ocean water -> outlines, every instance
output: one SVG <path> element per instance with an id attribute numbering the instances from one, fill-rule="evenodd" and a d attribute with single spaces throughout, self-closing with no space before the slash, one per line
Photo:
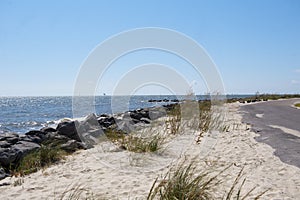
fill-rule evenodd
<path id="1" fill-rule="evenodd" d="M 72 97 L 0 97 L 0 134 L 7 132 L 24 133 L 30 130 L 37 130 L 46 126 L 55 126 L 58 120 L 65 118 L 73 118 L 72 105 Z M 122 96 L 114 97 L 114 105 L 121 105 L 119 111 L 117 107 L 113 112 L 124 112 L 124 103 L 127 110 L 133 110 L 139 108 L 143 108 L 155 106 L 160 106 L 167 103 L 161 102 L 147 102 L 151 99 L 166 99 L 170 100 L 175 99 L 182 99 L 183 96 L 162 95 L 152 96 L 131 96 L 128 102 L 126 96 Z M 97 96 L 94 100 L 93 105 L 97 114 L 112 113 L 111 105 L 112 99 L 110 96 Z M 245 97 L 250 95 L 232 95 L 226 98 Z M 204 99 L 208 97 L 203 95 L 204 96 L 197 96 L 198 99 Z M 84 98 L 82 98 L 81 105 L 85 104 Z"/>

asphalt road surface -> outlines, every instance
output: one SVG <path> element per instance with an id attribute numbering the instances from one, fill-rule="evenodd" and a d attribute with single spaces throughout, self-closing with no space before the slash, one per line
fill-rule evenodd
<path id="1" fill-rule="evenodd" d="M 296 166 L 300 169 L 300 109 L 295 109 L 297 108 L 290 106 L 295 104 L 296 102 L 300 103 L 300 98 L 294 99 L 271 101 L 245 105 L 240 108 L 243 114 L 243 122 L 251 124 L 253 130 L 261 135 L 255 138 L 258 142 L 262 142 L 267 144 L 274 148 L 275 150 L 274 154 L 280 158 L 284 162 L 288 164 Z"/>

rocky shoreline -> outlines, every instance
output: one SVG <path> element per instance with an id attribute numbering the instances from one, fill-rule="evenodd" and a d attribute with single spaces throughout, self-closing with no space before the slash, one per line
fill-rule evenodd
<path id="1" fill-rule="evenodd" d="M 168 104 L 161 107 L 142 108 L 113 115 L 107 114 L 102 114 L 98 116 L 94 114 L 87 115 L 84 120 L 76 120 L 64 119 L 58 124 L 56 128 L 46 127 L 39 130 L 33 130 L 24 134 L 8 133 L 0 134 L 0 180 L 12 175 L 11 174 L 11 169 L 15 168 L 25 156 L 39 149 L 46 144 L 51 147 L 57 147 L 69 153 L 74 152 L 79 149 L 85 149 L 92 148 L 96 143 L 97 138 L 106 132 L 106 130 L 116 129 L 121 131 L 125 134 L 131 132 L 136 128 L 150 124 L 152 120 L 155 120 L 166 115 L 167 111 L 173 108 L 177 104 Z"/>

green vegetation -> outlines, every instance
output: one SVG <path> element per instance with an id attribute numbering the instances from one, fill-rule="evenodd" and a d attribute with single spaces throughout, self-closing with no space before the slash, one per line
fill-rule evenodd
<path id="1" fill-rule="evenodd" d="M 223 120 L 222 112 L 217 110 L 218 105 L 222 105 L 220 101 L 212 104 L 211 101 L 207 100 L 198 101 L 194 100 L 186 100 L 181 104 L 177 104 L 170 108 L 167 113 L 168 115 L 166 122 L 167 131 L 173 135 L 181 133 L 182 130 L 186 130 L 182 127 L 189 128 L 195 131 L 199 131 L 198 141 L 199 143 L 202 136 L 210 130 L 227 131 L 229 127 L 224 125 Z M 215 109 L 213 111 L 213 105 Z M 222 106 L 219 107 L 222 109 Z M 198 110 L 197 108 L 198 105 Z"/>
<path id="2" fill-rule="evenodd" d="M 106 137 L 111 141 L 115 143 L 126 150 L 133 152 L 140 153 L 151 152 L 155 152 L 162 148 L 162 146 L 164 143 L 164 137 L 160 136 L 160 135 L 155 133 L 151 133 L 151 132 L 151 130 L 146 130 L 150 132 L 150 133 L 146 134 L 147 133 L 136 134 L 138 133 L 131 133 L 127 134 L 123 132 L 118 130 L 111 129 L 105 132 L 106 136 Z"/>
<path id="3" fill-rule="evenodd" d="M 158 135 L 154 135 L 150 137 L 147 137 L 135 136 L 131 134 L 131 135 L 126 136 L 122 142 L 122 145 L 129 151 L 138 153 L 151 152 L 155 152 L 162 148 L 162 146 L 164 142 L 164 138 Z"/>
<path id="4" fill-rule="evenodd" d="M 12 170 L 14 175 L 26 175 L 37 171 L 42 168 L 50 166 L 52 164 L 56 163 L 60 160 L 64 158 L 64 156 L 68 154 L 64 151 L 57 148 L 50 148 L 52 147 L 42 145 L 41 148 L 27 155 L 21 160 L 19 164 L 16 168 Z"/>
<path id="5" fill-rule="evenodd" d="M 170 134 L 176 135 L 175 134 L 179 133 L 181 121 L 181 111 L 180 106 L 179 104 L 175 104 L 169 111 L 168 109 L 167 115 L 168 113 L 168 117 L 165 122 L 165 124 L 168 131 L 169 129 Z"/>
<path id="6" fill-rule="evenodd" d="M 293 106 L 298 107 L 300 108 L 300 103 L 297 103 Z"/>
<path id="7" fill-rule="evenodd" d="M 182 200 L 189 199 L 200 199 L 198 200 L 207 199 L 213 199 L 209 192 L 214 183 L 215 178 L 208 179 L 208 174 L 205 173 L 195 176 L 195 167 L 192 163 L 185 167 L 182 163 L 173 173 L 170 170 L 163 180 L 158 183 L 158 179 L 155 180 L 150 191 L 148 195 L 147 200 L 152 200 L 157 198 L 161 200 L 171 200 L 178 199 Z"/>
<path id="8" fill-rule="evenodd" d="M 226 168 L 216 175 L 212 177 L 209 172 L 202 172 L 197 174 L 195 164 L 196 163 L 192 162 L 188 165 L 180 164 L 174 171 L 170 170 L 165 177 L 161 181 L 155 180 L 149 192 L 147 199 L 148 200 L 158 199 L 163 200 L 173 200 L 177 199 L 184 200 L 201 200 L 212 199 L 215 197 L 213 195 L 219 187 L 222 182 L 219 178 L 220 174 L 224 173 L 230 166 Z M 243 179 L 242 183 L 240 183 L 242 176 L 243 168 L 237 176 L 228 192 L 224 195 L 223 200 L 229 200 L 233 199 L 237 200 L 241 200 L 245 199 L 251 195 L 255 188 L 253 188 L 247 192 L 243 196 L 241 192 L 246 180 L 247 179 Z M 262 192 L 252 199 L 258 199 L 265 194 L 269 190 L 265 190 L 267 191 Z"/>
<path id="9" fill-rule="evenodd" d="M 105 131 L 105 135 L 107 138 L 108 139 L 113 142 L 116 142 L 123 141 L 125 137 L 126 133 L 120 130 L 112 129 L 108 129 Z"/>

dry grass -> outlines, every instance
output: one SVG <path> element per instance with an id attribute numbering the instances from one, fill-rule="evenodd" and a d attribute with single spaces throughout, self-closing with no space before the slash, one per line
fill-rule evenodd
<path id="1" fill-rule="evenodd" d="M 180 105 L 178 104 L 176 104 L 172 109 L 168 111 L 168 116 L 165 122 L 165 124 L 167 131 L 169 131 L 170 134 L 174 135 L 179 133 L 180 132 L 181 122 L 181 112 Z"/>
<path id="2" fill-rule="evenodd" d="M 180 134 L 187 129 L 196 131 L 194 132 L 199 132 L 197 140 L 199 143 L 204 134 L 210 131 L 215 130 L 222 132 L 228 131 L 230 127 L 224 124 L 224 114 L 222 110 L 223 108 L 222 103 L 218 102 L 220 105 L 216 105 L 215 101 L 213 105 L 210 100 L 201 101 L 189 100 L 185 100 L 182 104 L 178 104 L 168 111 L 168 117 L 165 122 L 166 126 L 168 132 L 173 135 Z"/>

